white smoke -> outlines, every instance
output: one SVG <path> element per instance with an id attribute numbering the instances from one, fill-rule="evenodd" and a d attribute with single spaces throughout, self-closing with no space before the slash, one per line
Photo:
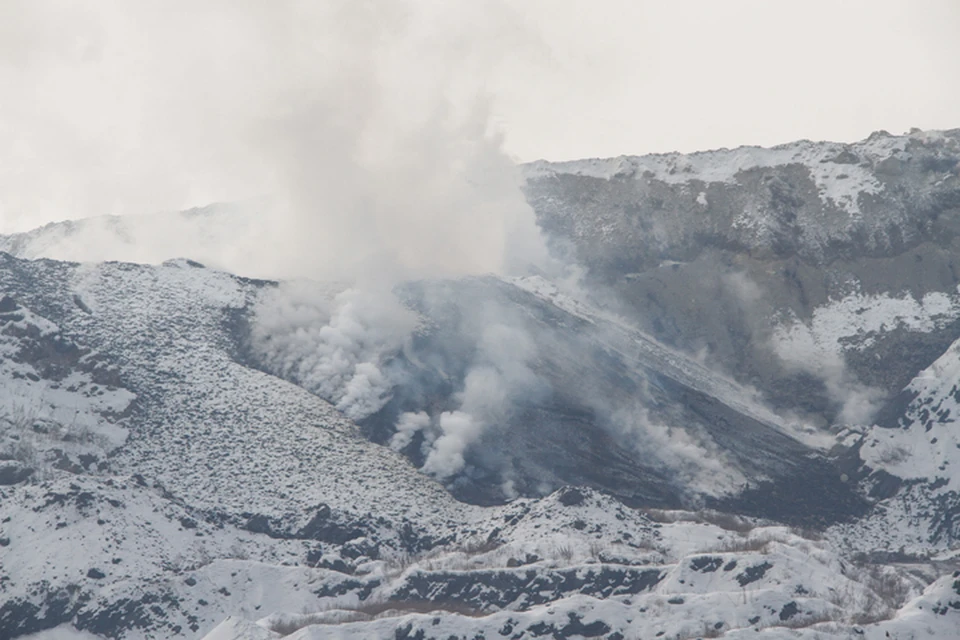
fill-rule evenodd
<path id="1" fill-rule="evenodd" d="M 882 390 L 863 384 L 847 366 L 843 353 L 833 341 L 821 339 L 812 328 L 798 320 L 780 327 L 774 332 L 771 343 L 773 351 L 789 369 L 810 374 L 823 381 L 828 398 L 839 408 L 837 419 L 840 424 L 857 425 L 869 424 L 881 405 L 885 395 Z"/>
<path id="2" fill-rule="evenodd" d="M 381 409 L 389 399 L 390 391 L 396 383 L 385 370 L 386 363 L 404 348 L 418 322 L 417 315 L 402 306 L 391 294 L 369 290 L 347 289 L 335 294 L 323 291 L 314 282 L 286 283 L 269 294 L 260 302 L 252 329 L 251 344 L 255 356 L 270 370 L 333 402 L 339 410 L 352 419 L 362 419 Z"/>
<path id="3" fill-rule="evenodd" d="M 390 443 L 390 447 L 396 451 L 401 451 L 407 447 L 412 441 L 416 433 L 428 428 L 431 424 L 431 420 L 428 414 L 422 410 L 417 412 L 405 412 L 399 416 L 396 426 L 396 432 L 391 439 Z"/>
<path id="4" fill-rule="evenodd" d="M 806 348 L 798 350 L 797 332 L 794 332 L 794 342 L 788 344 L 783 342 L 774 342 L 776 353 L 789 368 L 810 374 L 822 380 L 829 400 L 840 408 L 837 417 L 838 423 L 848 425 L 868 425 L 881 406 L 885 398 L 884 391 L 860 382 L 856 375 L 848 368 L 842 354 L 809 342 Z"/>
<path id="5" fill-rule="evenodd" d="M 408 279 L 519 272 L 547 258 L 533 212 L 522 196 L 517 168 L 501 149 L 501 138 L 492 125 L 490 103 L 483 86 L 485 72 L 506 53 L 491 47 L 481 38 L 504 17 L 492 4 L 490 13 L 447 9 L 441 4 L 399 1 L 388 6 L 329 1 L 318 3 L 281 3 L 284 10 L 254 28 L 269 53 L 276 53 L 293 65 L 278 82 L 262 76 L 266 92 L 245 133 L 271 177 L 272 200 L 251 238 L 255 244 L 247 254 L 233 254 L 263 274 L 349 282 L 352 288 L 330 300 L 304 293 L 304 287 L 282 286 L 258 305 L 253 350 L 264 365 L 335 403 L 348 417 L 360 420 L 384 407 L 396 382 L 386 366 L 409 340 L 418 320 L 390 292 L 393 285 Z M 464 402 L 471 420 L 453 414 L 436 418 L 438 454 L 427 459 L 431 468 L 460 453 L 481 434 L 493 401 L 470 400 L 490 390 L 474 391 L 481 372 L 470 376 Z M 424 425 L 422 419 L 401 422 L 398 443 Z M 500 359 L 500 368 L 508 372 L 512 366 Z M 443 462 L 438 473 L 457 464 Z"/>
<path id="6" fill-rule="evenodd" d="M 468 447 L 480 437 L 484 430 L 484 425 L 467 412 L 459 411 L 444 412 L 440 417 L 439 424 L 442 434 L 431 443 L 431 450 L 422 468 L 424 472 L 434 475 L 441 479 L 446 479 L 463 469 L 465 465 L 464 453 Z"/>
<path id="7" fill-rule="evenodd" d="M 746 310 L 753 310 L 764 297 L 764 293 L 760 286 L 750 278 L 747 273 L 740 271 L 735 271 L 721 275 L 721 281 L 728 289 L 732 291 L 735 297 Z"/>
<path id="8" fill-rule="evenodd" d="M 170 210 L 183 201 L 238 200 L 268 194 L 242 232 L 202 246 L 183 240 L 183 230 L 129 219 L 127 227 L 150 226 L 133 247 L 107 230 L 80 239 L 57 238 L 61 252 L 93 259 L 187 257 L 246 275 L 346 280 L 448 276 L 509 271 L 544 254 L 532 212 L 520 193 L 517 169 L 502 150 L 485 84 L 493 70 L 530 47 L 531 37 L 500 1 L 477 6 L 407 0 L 378 3 L 339 0 L 254 2 L 163 0 L 63 4 L 61 14 L 24 0 L 12 0 L 0 7 L 0 123 L 0 165 L 17 169 L 0 172 L 0 217 L 10 221 L 26 215 L 50 218 Z M 161 255 L 177 248 L 199 250 L 200 254 Z"/>
<path id="9" fill-rule="evenodd" d="M 408 347 L 419 318 L 395 299 L 390 286 L 406 279 L 487 273 L 516 274 L 546 258 L 533 213 L 521 194 L 516 167 L 503 151 L 486 85 L 491 70 L 512 62 L 527 45 L 522 23 L 497 0 L 480 3 L 332 0 L 237 0 L 62 3 L 56 12 L 30 0 L 7 0 L 0 9 L 0 165 L 17 169 L 0 173 L 0 217 L 111 214 L 173 209 L 182 201 L 237 200 L 267 194 L 237 233 L 188 257 L 245 275 L 313 280 L 283 284 L 258 303 L 250 346 L 263 366 L 330 400 L 347 416 L 358 421 L 383 409 L 398 381 L 390 363 Z M 516 395 L 534 393 L 541 384 L 529 367 L 535 351 L 522 323 L 493 308 L 469 332 L 479 343 L 454 406 L 433 416 L 417 411 L 401 415 L 391 446 L 403 450 L 420 431 L 426 444 L 424 470 L 444 480 L 463 470 L 471 448 L 505 421 Z M 625 432 L 637 434 L 642 450 L 660 450 L 685 469 L 697 458 L 720 460 L 713 449 L 678 430 L 657 426 L 640 414 L 623 418 Z M 144 222 L 120 258 L 156 260 L 168 247 L 183 247 L 184 228 Z M 74 240 L 86 260 L 110 258 L 112 222 Z M 320 290 L 316 280 L 347 283 L 332 290 Z M 163 250 L 141 251 L 137 243 L 150 241 Z"/>
<path id="10" fill-rule="evenodd" d="M 738 465 L 706 433 L 694 434 L 684 427 L 664 424 L 651 419 L 646 408 L 641 405 L 613 412 L 611 424 L 620 431 L 619 440 L 630 446 L 649 464 L 667 470 L 672 474 L 675 485 L 715 497 L 734 492 L 745 485 L 746 479 L 738 469 Z"/>
<path id="11" fill-rule="evenodd" d="M 400 415 L 395 426 L 396 432 L 389 445 L 395 450 L 402 451 L 411 443 L 416 433 L 424 432 L 423 453 L 425 459 L 422 470 L 442 480 L 447 479 L 464 469 L 466 464 L 465 455 L 470 447 L 479 441 L 488 430 L 499 427 L 508 419 L 511 406 L 522 395 L 534 396 L 543 384 L 529 368 L 529 363 L 534 353 L 533 343 L 518 319 L 497 305 L 487 304 L 478 323 L 481 327 L 472 364 L 465 377 L 463 389 L 455 395 L 456 409 L 441 412 L 432 417 L 425 412 L 408 412 Z M 469 331 L 471 327 L 461 327 Z"/>
<path id="12" fill-rule="evenodd" d="M 787 369 L 807 373 L 823 381 L 829 400 L 839 408 L 837 418 L 843 424 L 867 424 L 879 408 L 884 398 L 882 391 L 860 382 L 855 373 L 847 367 L 842 351 L 836 345 L 823 340 L 814 328 L 798 320 L 777 326 L 770 333 L 770 317 L 776 317 L 774 308 L 765 302 L 763 289 L 744 272 L 733 272 L 723 276 L 723 283 L 736 297 L 745 313 L 745 318 L 755 335 L 765 335 L 771 349 Z M 796 416 L 786 422 L 800 426 L 796 434 L 804 441 L 811 444 L 817 441 L 802 424 L 803 420 Z M 853 324 L 849 318 L 840 320 L 839 324 Z"/>
<path id="13" fill-rule="evenodd" d="M 513 400 L 521 394 L 533 394 L 540 383 L 528 366 L 534 352 L 532 341 L 516 319 L 512 319 L 501 309 L 489 304 L 485 310 L 490 323 L 482 330 L 473 366 L 467 374 L 463 390 L 457 397 L 459 409 L 441 414 L 438 424 L 439 432 L 431 446 L 422 470 L 444 480 L 465 467 L 464 454 L 469 446 L 476 442 L 486 431 L 503 423 Z"/>

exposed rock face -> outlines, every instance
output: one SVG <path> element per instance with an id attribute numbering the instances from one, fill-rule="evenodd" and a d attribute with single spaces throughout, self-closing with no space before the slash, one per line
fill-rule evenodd
<path id="1" fill-rule="evenodd" d="M 16 460 L 0 462 L 0 485 L 14 485 L 25 481 L 34 473 L 34 469 Z"/>
<path id="2" fill-rule="evenodd" d="M 555 163 L 540 162 L 525 166 L 528 196 L 550 232 L 575 241 L 578 254 L 589 266 L 606 273 L 635 273 L 659 266 L 665 261 L 689 262 L 713 250 L 735 252 L 762 260 L 800 259 L 809 264 L 822 265 L 868 257 L 890 258 L 928 241 L 945 248 L 953 246 L 958 228 L 952 219 L 960 204 L 960 130 L 895 136 L 880 132 L 857 144 L 799 142 L 768 149 L 749 147 L 715 151 Z M 897 283 L 879 279 L 886 288 Z"/>
<path id="3" fill-rule="evenodd" d="M 706 499 L 723 504 L 749 494 L 750 500 L 739 505 L 753 515 L 766 515 L 796 523 L 820 523 L 857 516 L 866 508 L 829 459 L 789 434 L 779 418 L 752 401 L 750 391 L 720 379 L 694 360 L 651 341 L 648 336 L 584 311 L 578 314 L 557 307 L 536 290 L 537 281 L 507 283 L 491 278 L 439 284 L 422 283 L 405 289 L 407 302 L 428 321 L 393 367 L 402 372 L 389 402 L 377 413 L 359 422 L 374 440 L 389 442 L 401 414 L 435 406 L 434 414 L 458 409 L 457 401 L 476 365 L 477 335 L 470 320 L 490 315 L 523 337 L 528 354 L 523 363 L 527 375 L 512 381 L 514 394 L 503 401 L 508 410 L 485 429 L 467 453 L 465 470 L 448 484 L 456 497 L 486 505 L 504 500 L 503 483 L 509 479 L 512 490 L 524 495 L 537 495 L 566 484 L 603 488 L 633 506 L 690 507 Z M 711 455 L 723 460 L 723 473 L 706 474 L 691 468 L 704 462 L 664 457 L 673 444 L 668 437 L 656 440 L 658 425 L 683 424 L 690 438 L 686 443 L 698 456 Z M 423 440 L 415 438 L 402 450 L 422 465 Z M 793 487 L 770 500 L 764 498 L 777 485 Z M 816 505 L 794 498 L 816 494 Z"/>
<path id="4" fill-rule="evenodd" d="M 851 378 L 878 389 L 880 397 L 891 398 L 960 335 L 956 322 L 960 212 L 960 130 L 899 136 L 880 133 L 853 145 L 801 142 L 770 149 L 744 148 L 685 155 L 675 154 L 527 166 L 526 194 L 556 244 L 590 267 L 590 277 L 611 287 L 626 313 L 663 342 L 706 355 L 710 362 L 762 390 L 775 405 L 809 413 L 827 423 L 842 418 L 842 404 L 823 387 L 838 381 L 790 361 L 783 335 L 797 324 L 812 328 L 811 341 L 829 356 L 840 355 Z M 858 314 L 875 310 L 882 299 L 888 302 L 883 321 L 858 323 Z M 944 296 L 944 306 L 925 308 L 931 295 Z"/>

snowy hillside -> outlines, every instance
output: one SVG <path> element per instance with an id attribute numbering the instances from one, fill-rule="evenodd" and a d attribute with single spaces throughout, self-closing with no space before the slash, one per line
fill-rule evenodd
<path id="1" fill-rule="evenodd" d="M 779 147 L 526 165 L 525 192 L 565 269 L 516 277 L 481 276 L 368 285 L 251 279 L 271 273 L 258 202 L 133 218 L 101 218 L 0 237 L 0 638 L 213 638 L 665 638 L 960 638 L 960 442 L 955 421 L 960 413 L 959 133 L 874 134 L 854 145 L 802 142 Z"/>
<path id="2" fill-rule="evenodd" d="M 589 290 L 606 290 L 602 303 L 664 344 L 698 355 L 743 385 L 758 388 L 767 402 L 821 427 L 833 422 L 866 422 L 955 340 L 960 326 L 960 267 L 955 263 L 956 213 L 960 204 L 960 132 L 953 130 L 892 135 L 880 131 L 855 144 L 800 141 L 769 149 L 750 147 L 701 152 L 524 165 L 525 193 L 556 252 L 586 266 Z M 245 276 L 280 277 L 289 265 L 272 252 L 271 202 L 260 200 L 236 205 L 216 205 L 175 214 L 102 218 L 51 224 L 30 232 L 0 237 L 0 249 L 20 257 L 90 261 L 125 260 L 158 264 L 168 259 L 185 258 Z"/>
<path id="3" fill-rule="evenodd" d="M 157 267 L 20 261 L 7 257 L 2 265 L 4 364 L 6 467 L 32 470 L 28 478 L 15 477 L 2 490 L 2 561 L 0 623 L 14 637 L 69 625 L 103 637 L 200 637 L 231 615 L 284 631 L 303 626 L 298 637 L 378 637 L 395 632 L 443 638 L 459 633 L 556 633 L 561 637 L 663 634 L 680 637 L 786 627 L 845 633 L 854 627 L 872 632 L 892 624 L 936 631 L 954 619 L 950 581 L 927 583 L 950 565 L 897 568 L 844 559 L 844 546 L 813 532 L 761 525 L 735 516 L 634 510 L 589 489 L 562 489 L 538 500 L 520 499 L 499 507 L 475 507 L 454 501 L 432 480 L 389 449 L 363 440 L 359 428 L 314 394 L 246 366 L 236 340 L 241 311 L 274 286 L 176 262 Z M 246 637 L 245 624 L 232 617 L 219 637 Z"/>
<path id="4" fill-rule="evenodd" d="M 257 225 L 257 213 L 267 208 L 267 201 L 253 201 L 240 204 L 217 204 L 185 211 L 126 216 L 103 216 L 74 221 L 54 222 L 31 231 L 0 236 L 0 250 L 22 258 L 47 258 L 83 262 L 99 262 L 108 260 L 158 264 L 170 259 L 185 257 L 245 275 L 260 275 L 252 272 L 259 266 L 251 261 L 251 245 L 262 239 L 261 230 Z"/>

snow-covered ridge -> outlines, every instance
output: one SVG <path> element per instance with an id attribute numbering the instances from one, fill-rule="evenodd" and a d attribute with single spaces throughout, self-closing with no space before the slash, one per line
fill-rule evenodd
<path id="1" fill-rule="evenodd" d="M 743 146 L 732 149 L 725 148 L 684 154 L 677 152 L 642 155 L 625 155 L 612 158 L 594 158 L 555 162 L 539 160 L 524 165 L 525 175 L 529 180 L 560 174 L 569 174 L 608 180 L 617 177 L 629 177 L 649 171 L 655 179 L 676 184 L 698 179 L 704 182 L 732 182 L 738 173 L 760 167 L 771 167 L 794 163 L 807 164 L 824 161 L 833 163 L 844 158 L 837 157 L 848 145 L 843 143 L 802 140 L 771 147 Z M 905 151 L 907 140 L 914 139 L 932 142 L 946 138 L 945 132 L 922 132 L 903 136 L 876 133 L 866 140 L 849 145 L 867 159 L 878 160 Z"/>
<path id="2" fill-rule="evenodd" d="M 261 266 L 253 258 L 255 254 L 250 250 L 262 239 L 260 222 L 265 206 L 261 200 L 236 204 L 216 204 L 184 211 L 122 216 L 98 216 L 75 221 L 53 222 L 30 231 L 0 236 L 0 251 L 28 259 L 45 258 L 82 262 L 121 261 L 151 264 L 159 264 L 169 259 L 189 258 L 207 265 L 246 275 L 257 275 Z"/>
<path id="3" fill-rule="evenodd" d="M 822 257 L 834 244 L 856 242 L 862 248 L 882 248 L 899 240 L 887 236 L 896 228 L 902 241 L 916 232 L 915 215 L 936 200 L 936 189 L 950 187 L 960 153 L 960 131 L 916 132 L 896 137 L 881 132 L 854 144 L 803 141 L 770 148 L 744 147 L 687 154 L 674 153 L 558 162 L 538 161 L 520 166 L 527 197 L 544 226 L 572 225 L 575 236 L 602 236 L 612 243 L 607 258 L 615 257 L 624 241 L 644 253 L 683 254 L 691 231 L 720 236 L 760 251 L 769 251 L 772 244 L 799 243 L 806 255 Z M 32 231 L 0 236 L 0 250 L 21 257 L 84 261 L 121 260 L 156 264 L 179 256 L 250 277 L 280 277 L 289 265 L 264 251 L 275 214 L 270 201 L 263 199 L 241 203 L 219 204 L 177 213 L 100 217 L 49 224 Z M 569 195 L 557 181 L 564 176 L 590 177 L 607 183 L 603 188 L 589 187 L 590 198 L 564 202 Z M 635 215 L 621 220 L 625 206 L 628 210 L 653 208 L 637 233 Z M 850 236 L 853 228 L 867 229 L 865 238 Z M 769 185 L 754 175 L 765 169 L 763 179 L 775 178 Z M 900 193 L 906 179 L 908 200 Z M 624 185 L 631 186 L 627 201 L 623 192 Z M 657 213 L 657 203 L 666 206 L 665 212 Z M 776 194 L 771 203 L 768 187 Z"/>
<path id="4" fill-rule="evenodd" d="M 544 227 L 576 245 L 580 259 L 594 267 L 617 269 L 632 263 L 631 271 L 642 271 L 668 260 L 685 261 L 710 249 L 743 250 L 758 258 L 788 258 L 796 255 L 820 266 L 861 256 L 900 252 L 926 239 L 943 239 L 936 217 L 950 209 L 960 182 L 960 130 L 914 133 L 898 136 L 877 132 L 866 140 L 851 144 L 802 141 L 771 148 L 745 147 L 687 154 L 666 154 L 552 163 L 541 161 L 525 166 L 525 193 Z"/>
<path id="5" fill-rule="evenodd" d="M 526 180 L 537 180 L 564 174 L 607 180 L 617 179 L 645 178 L 676 185 L 694 182 L 736 184 L 739 174 L 753 169 L 800 165 L 808 168 L 823 200 L 852 213 L 860 214 L 859 195 L 879 193 L 884 188 L 870 167 L 889 158 L 908 158 L 907 146 L 910 141 L 931 144 L 944 141 L 955 141 L 944 132 L 917 132 L 897 137 L 883 133 L 876 133 L 866 140 L 850 145 L 841 143 L 800 141 L 768 148 L 747 146 L 686 154 L 674 153 L 557 162 L 537 161 L 524 166 Z M 706 193 L 700 192 L 697 199 L 706 205 Z"/>
<path id="6" fill-rule="evenodd" d="M 701 522 L 678 522 L 659 525 L 652 552 L 636 558 L 660 563 L 631 565 L 629 571 L 636 574 L 631 581 L 617 582 L 617 576 L 627 568 L 615 561 L 616 547 L 597 551 L 597 539 L 607 541 L 605 534 L 583 542 L 574 531 L 554 548 L 542 543 L 517 567 L 500 571 L 499 587 L 488 583 L 491 569 L 485 568 L 498 557 L 523 557 L 513 542 L 442 571 L 443 562 L 463 562 L 463 558 L 438 556 L 411 564 L 396 577 L 378 585 L 364 601 L 343 598 L 314 613 L 280 612 L 255 621 L 232 617 L 212 631 L 207 640 L 238 640 L 246 638 L 351 638 L 382 637 L 457 638 L 511 634 L 522 637 L 551 634 L 555 637 L 658 637 L 681 638 L 716 637 L 817 638 L 887 638 L 890 631 L 947 637 L 960 613 L 960 602 L 955 601 L 956 577 L 944 577 L 928 586 L 901 579 L 893 569 L 849 565 L 820 542 L 809 540 L 781 528 L 759 528 L 740 534 Z M 564 573 L 569 584 L 603 577 L 605 592 L 549 597 L 548 593 L 562 594 L 549 579 L 551 565 L 569 563 L 574 571 Z M 509 575 L 537 582 L 518 599 L 489 604 L 510 591 Z M 586 530 L 596 529 L 589 506 L 579 505 L 555 510 L 554 515 L 578 514 Z M 421 582 L 432 587 L 436 603 L 424 606 L 407 599 Z M 461 597 L 455 600 L 441 599 L 454 583 Z"/>

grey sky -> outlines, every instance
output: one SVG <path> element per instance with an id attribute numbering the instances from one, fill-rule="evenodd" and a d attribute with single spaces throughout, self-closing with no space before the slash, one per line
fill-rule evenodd
<path id="1" fill-rule="evenodd" d="M 355 137 L 320 139 L 328 152 L 309 156 L 317 170 L 337 164 L 342 156 L 375 157 L 383 135 L 392 140 L 388 157 L 403 158 L 402 143 L 416 143 L 426 171 L 433 162 L 451 157 L 457 131 L 472 127 L 502 133 L 502 149 L 515 160 L 560 159 L 787 142 L 798 138 L 855 140 L 877 129 L 960 127 L 960 4 L 954 0 L 660 0 L 477 0 L 305 1 L 207 0 L 5 0 L 0 3 L 0 233 L 57 219 L 177 208 L 269 192 L 301 170 L 287 147 L 308 129 L 289 129 L 307 113 L 333 136 L 332 118 L 347 118 Z M 334 113 L 317 115 L 317 106 L 336 94 Z M 444 154 L 420 152 L 439 137 L 444 139 Z M 436 136 L 431 119 L 457 121 Z"/>

